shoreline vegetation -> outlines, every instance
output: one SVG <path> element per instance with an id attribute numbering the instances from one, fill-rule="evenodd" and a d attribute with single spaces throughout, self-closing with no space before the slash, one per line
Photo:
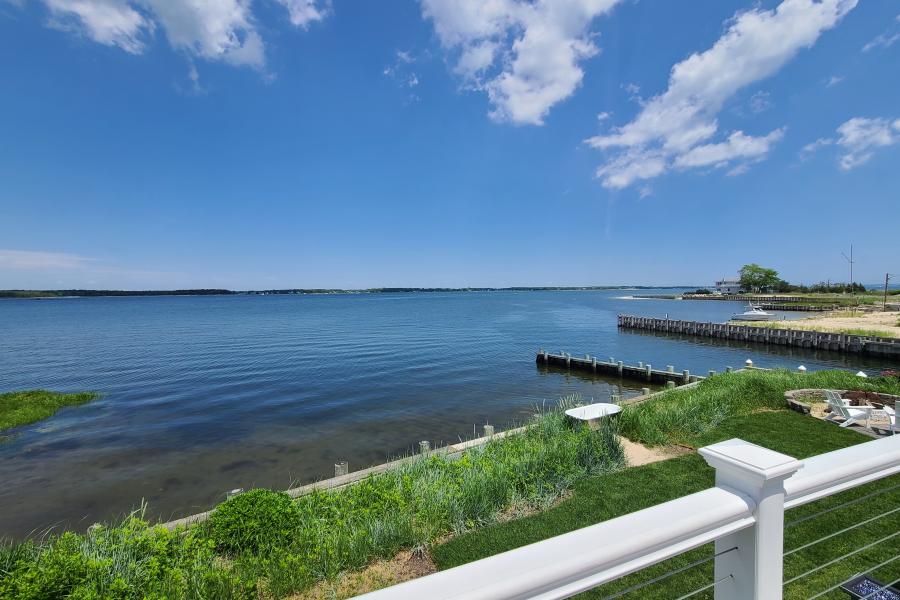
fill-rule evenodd
<path id="1" fill-rule="evenodd" d="M 362 570 L 374 560 L 391 558 L 403 550 L 420 553 L 439 540 L 522 514 L 543 510 L 555 503 L 582 479 L 622 468 L 625 454 L 610 423 L 596 432 L 585 426 L 572 427 L 561 410 L 539 411 L 523 432 L 489 441 L 454 458 L 434 453 L 335 491 L 316 491 L 293 500 L 285 493 L 258 488 L 235 496 L 217 506 L 207 521 L 172 531 L 148 524 L 139 510 L 118 524 L 92 527 L 85 533 L 47 534 L 36 539 L 0 545 L 0 598 L 284 598 L 350 571 Z M 560 410 L 575 402 L 572 398 L 560 402 Z"/>
<path id="2" fill-rule="evenodd" d="M 734 436 L 801 458 L 868 440 L 858 433 L 786 410 L 784 391 L 811 387 L 900 393 L 900 379 L 885 376 L 862 379 L 846 371 L 795 372 L 754 370 L 715 375 L 693 387 L 667 391 L 639 404 L 627 405 L 616 420 L 604 419 L 599 432 L 568 421 L 561 411 L 578 398 L 563 399 L 558 410 L 538 412 L 524 432 L 488 442 L 455 458 L 433 454 L 335 491 L 317 491 L 293 500 L 282 492 L 259 489 L 240 494 L 215 507 L 210 520 L 173 531 L 146 523 L 139 511 L 115 525 L 91 527 L 87 533 L 47 534 L 38 539 L 0 544 L 0 598 L 102 598 L 308 598 L 343 597 L 392 584 L 409 573 L 385 573 L 385 565 L 397 564 L 397 556 L 417 557 L 442 570 L 711 486 L 711 472 L 693 449 Z M 679 446 L 690 453 L 642 467 L 626 467 L 619 437 L 657 447 Z M 615 590 L 696 558 L 695 551 L 611 584 Z M 704 572 L 694 572 L 666 583 L 673 596 L 690 590 Z M 799 546 L 821 533 L 816 526 L 792 532 L 791 542 Z M 863 494 L 877 483 L 822 501 L 831 504 Z M 831 566 L 822 576 L 835 576 L 835 569 L 859 567 L 855 564 Z M 785 597 L 807 597 L 805 584 Z M 877 537 L 878 531 L 865 530 L 858 535 Z M 884 501 L 900 502 L 900 491 Z M 882 510 L 880 502 L 867 508 Z"/>
<path id="3" fill-rule="evenodd" d="M 695 286 L 516 286 L 514 287 L 463 287 L 457 288 L 433 287 L 393 287 L 354 289 L 304 288 L 253 290 L 202 289 L 164 290 L 95 290 L 73 289 L 49 290 L 0 290 L 0 298 L 21 299 L 104 297 L 161 296 L 202 296 L 225 295 L 308 295 L 353 294 L 466 292 L 537 291 L 588 291 L 621 290 L 684 289 L 692 288 Z"/>
<path id="4" fill-rule="evenodd" d="M 49 418 L 62 408 L 84 404 L 97 398 L 100 394 L 93 392 L 69 393 L 61 393 L 44 390 L 29 390 L 0 393 L 0 434 L 7 430 L 37 422 Z"/>

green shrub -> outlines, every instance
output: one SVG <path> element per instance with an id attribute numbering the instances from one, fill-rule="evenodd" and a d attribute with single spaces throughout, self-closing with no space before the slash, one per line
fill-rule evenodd
<path id="1" fill-rule="evenodd" d="M 282 548 L 295 539 L 301 524 L 301 515 L 295 502 L 285 493 L 262 489 L 255 489 L 231 498 L 217 507 L 210 517 L 207 525 L 209 537 L 214 541 L 217 550 L 230 554 L 238 554 L 244 552 L 254 552 L 267 547 Z"/>

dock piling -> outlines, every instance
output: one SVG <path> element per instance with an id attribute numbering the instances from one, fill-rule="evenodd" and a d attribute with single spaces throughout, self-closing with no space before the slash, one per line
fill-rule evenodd
<path id="1" fill-rule="evenodd" d="M 347 461 L 339 461 L 334 464 L 334 469 L 335 477 L 346 475 L 349 473 L 349 466 Z"/>

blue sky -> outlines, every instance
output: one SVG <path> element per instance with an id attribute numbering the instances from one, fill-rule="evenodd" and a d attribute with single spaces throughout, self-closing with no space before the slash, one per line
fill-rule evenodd
<path id="1" fill-rule="evenodd" d="M 0 0 L 0 288 L 84 288 L 466 286 L 708 283 L 751 261 L 774 267 L 793 282 L 848 279 L 842 252 L 855 244 L 856 280 L 877 283 L 887 272 L 900 273 L 900 8 L 893 0 L 825 0 L 652 2 L 648 0 L 433 0 L 385 2 L 282 0 Z"/>

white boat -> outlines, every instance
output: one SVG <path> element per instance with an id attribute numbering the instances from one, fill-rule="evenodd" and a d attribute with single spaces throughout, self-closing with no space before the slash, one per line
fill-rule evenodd
<path id="1" fill-rule="evenodd" d="M 732 316 L 732 320 L 741 321 L 765 321 L 774 320 L 775 316 L 774 314 L 767 312 L 756 306 L 751 303 L 747 311 L 739 314 L 735 314 Z"/>

